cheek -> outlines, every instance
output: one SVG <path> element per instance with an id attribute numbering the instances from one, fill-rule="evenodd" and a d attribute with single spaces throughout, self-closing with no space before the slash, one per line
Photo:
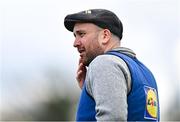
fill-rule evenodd
<path id="1" fill-rule="evenodd" d="M 82 40 L 82 44 L 86 49 L 90 49 L 88 48 L 92 47 L 92 44 L 93 46 L 92 40 L 91 40 L 87 38 L 87 39 Z"/>
<path id="2" fill-rule="evenodd" d="M 94 43 L 94 47 L 98 49 L 100 49 L 102 46 L 102 38 L 99 37 L 101 36 L 98 36 L 95 41 Z"/>
<path id="3" fill-rule="evenodd" d="M 102 45 L 103 41 L 103 35 L 102 34 L 98 34 L 97 37 L 97 41 L 99 45 Z"/>
<path id="4" fill-rule="evenodd" d="M 95 48 L 99 47 L 98 37 L 96 36 L 93 38 L 85 38 L 87 39 L 82 41 L 84 42 L 82 42 L 84 47 L 85 47 L 87 51 L 92 51 L 97 50 Z"/>

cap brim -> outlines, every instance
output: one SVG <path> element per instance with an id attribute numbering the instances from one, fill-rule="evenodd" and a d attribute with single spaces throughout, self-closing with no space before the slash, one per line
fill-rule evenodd
<path id="1" fill-rule="evenodd" d="M 66 15 L 64 22 L 64 26 L 65 24 L 66 29 L 72 32 L 73 32 L 74 26 L 75 24 L 79 22 L 80 23 L 85 23 L 89 22 L 93 23 L 94 21 L 94 16 L 90 15 L 82 14 L 72 14 L 67 16 Z"/>
<path id="2" fill-rule="evenodd" d="M 73 32 L 74 26 L 76 22 L 79 22 L 75 20 L 69 20 L 71 19 L 68 20 L 67 18 L 64 22 L 64 24 L 67 30 L 71 31 L 72 32 Z"/>

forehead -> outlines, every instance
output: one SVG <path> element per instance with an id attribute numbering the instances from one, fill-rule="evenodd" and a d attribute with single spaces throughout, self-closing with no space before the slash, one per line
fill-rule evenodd
<path id="1" fill-rule="evenodd" d="M 93 31 L 98 29 L 98 26 L 94 25 L 96 24 L 90 23 L 76 23 L 74 27 L 73 32 L 82 31 L 89 31 L 89 30 Z"/>

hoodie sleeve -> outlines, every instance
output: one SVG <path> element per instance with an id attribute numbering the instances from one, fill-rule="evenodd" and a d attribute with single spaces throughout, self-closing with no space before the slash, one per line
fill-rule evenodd
<path id="1" fill-rule="evenodd" d="M 130 84 L 131 80 L 130 77 L 130 73 L 126 64 L 123 60 L 115 56 L 111 55 L 100 55 L 93 60 L 89 66 L 86 78 L 86 88 L 88 92 L 94 99 L 96 103 L 96 108 L 95 106 L 96 113 L 96 117 L 97 121 L 104 121 L 109 120 L 113 121 L 118 120 L 127 120 L 127 95 L 130 90 Z"/>

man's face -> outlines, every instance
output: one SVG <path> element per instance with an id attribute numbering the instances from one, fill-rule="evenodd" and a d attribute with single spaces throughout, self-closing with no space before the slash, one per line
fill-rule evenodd
<path id="1" fill-rule="evenodd" d="M 99 38 L 100 30 L 102 30 L 95 25 L 90 23 L 78 23 L 76 24 L 75 24 L 73 32 L 75 37 L 75 40 L 73 46 L 77 48 L 78 52 L 80 53 L 80 57 L 83 64 L 87 66 L 88 66 L 93 59 L 97 56 L 104 53 L 104 52 L 99 43 L 100 42 Z"/>

